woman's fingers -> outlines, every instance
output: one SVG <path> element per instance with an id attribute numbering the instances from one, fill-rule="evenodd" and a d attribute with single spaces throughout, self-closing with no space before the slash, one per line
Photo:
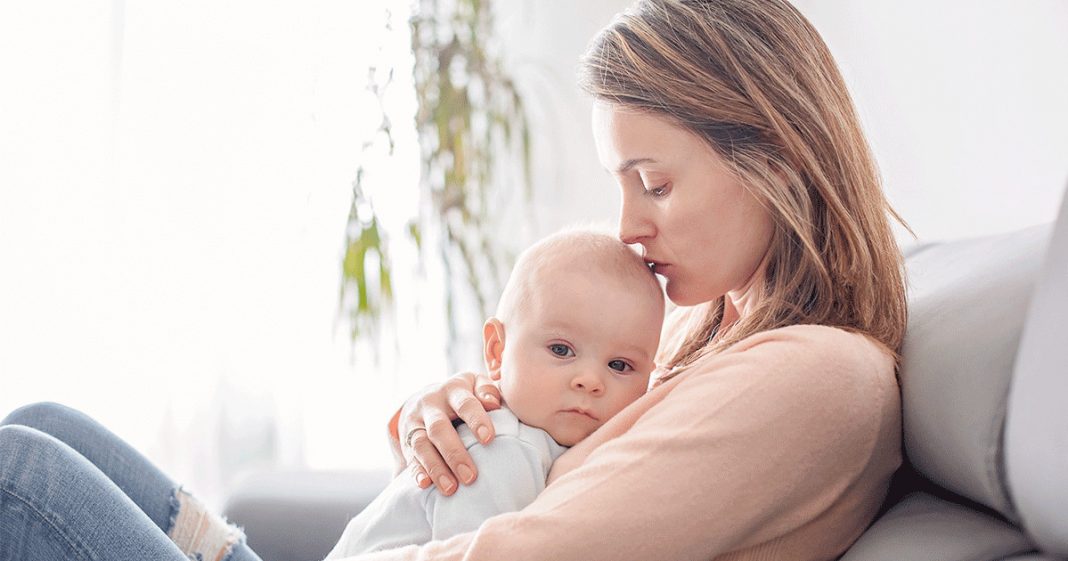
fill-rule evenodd
<path id="1" fill-rule="evenodd" d="M 427 436 L 434 450 L 419 447 L 415 448 L 415 455 L 434 482 L 445 495 L 451 495 L 456 489 L 457 481 L 468 485 L 475 480 L 476 474 L 473 462 L 466 448 L 449 418 L 428 412 L 427 417 Z"/>
<path id="2" fill-rule="evenodd" d="M 424 489 L 428 487 L 432 484 L 432 481 L 427 474 L 419 462 L 413 459 L 408 465 L 408 470 L 420 489 Z"/>
<path id="3" fill-rule="evenodd" d="M 494 437 L 493 424 L 482 402 L 472 393 L 470 388 L 457 388 L 450 391 L 447 398 L 449 405 L 473 432 L 481 443 L 486 444 Z"/>
<path id="4" fill-rule="evenodd" d="M 442 384 L 428 388 L 404 405 L 398 424 L 402 453 L 409 463 L 411 474 L 422 489 L 432 482 L 446 497 L 455 492 L 460 484 L 472 484 L 477 476 L 477 470 L 466 448 L 452 423 L 452 419 L 461 418 L 483 443 L 493 438 L 493 427 L 483 403 L 474 394 L 476 383 L 484 385 L 482 392 L 489 395 L 489 409 L 500 408 L 499 392 L 489 378 L 471 373 L 462 373 L 453 376 Z"/>
<path id="5" fill-rule="evenodd" d="M 486 411 L 500 409 L 502 400 L 499 388 L 490 377 L 483 374 L 477 374 L 475 377 L 475 395 L 481 402 Z"/>
<path id="6" fill-rule="evenodd" d="M 425 477 L 426 473 L 415 454 L 415 443 L 421 438 L 429 446 L 424 418 L 424 411 L 428 408 L 444 409 L 448 404 L 440 393 L 440 388 L 435 387 L 432 391 L 429 387 L 414 395 L 402 406 L 397 425 L 397 431 L 400 452 L 413 477 L 414 476 L 422 489 L 430 484 L 417 477 L 421 472 Z"/>

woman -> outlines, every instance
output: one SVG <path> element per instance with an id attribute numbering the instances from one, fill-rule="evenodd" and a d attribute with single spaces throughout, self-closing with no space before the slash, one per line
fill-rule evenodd
<path id="1" fill-rule="evenodd" d="M 890 232 L 889 217 L 897 218 L 882 194 L 877 171 L 844 83 L 824 43 L 804 17 L 783 0 L 641 1 L 595 38 L 583 62 L 584 86 L 596 98 L 593 120 L 599 158 L 621 187 L 620 239 L 642 246 L 647 262 L 665 279 L 667 296 L 680 307 L 666 323 L 658 360 L 662 374 L 645 396 L 555 462 L 545 492 L 523 511 L 490 519 L 474 534 L 373 559 L 710 559 L 755 560 L 830 559 L 839 556 L 873 520 L 900 459 L 900 412 L 895 367 L 906 319 L 902 258 Z M 449 421 L 457 416 L 473 427 L 493 431 L 484 411 L 498 406 L 499 394 L 483 376 L 463 373 L 409 401 L 391 423 L 396 452 L 422 486 L 433 482 L 446 495 L 478 475 Z"/>
<path id="2" fill-rule="evenodd" d="M 845 86 L 829 52 L 811 25 L 785 0 L 643 0 L 596 36 L 584 61 L 584 85 L 597 100 L 593 120 L 600 163 L 615 176 L 623 193 L 619 237 L 642 247 L 647 261 L 665 279 L 667 295 L 679 308 L 665 326 L 658 378 L 649 392 L 555 462 L 547 489 L 525 510 L 488 519 L 477 531 L 444 541 L 367 555 L 358 559 L 760 560 L 831 559 L 842 553 L 873 519 L 900 459 L 900 411 L 894 368 L 906 323 L 902 258 L 889 229 L 890 210 Z M 73 445 L 64 435 L 48 436 L 48 419 L 74 414 L 55 408 L 0 430 L 0 531 L 45 544 L 51 558 L 134 559 L 128 548 L 142 548 L 139 556 L 180 560 L 190 547 L 167 547 L 178 525 L 214 529 L 213 539 L 186 540 L 214 557 L 254 558 L 238 533 L 212 516 L 148 464 L 132 462 L 135 477 L 101 463 L 140 456 L 120 447 L 100 455 L 101 444 Z M 411 399 L 391 422 L 396 454 L 421 485 L 436 484 L 445 495 L 478 476 L 449 419 L 462 418 L 488 441 L 493 433 L 485 411 L 499 406 L 499 394 L 484 376 L 465 372 Z M 49 478 L 79 479 L 70 499 L 52 491 Z M 85 504 L 110 523 L 86 529 Z M 79 427 L 96 427 L 90 420 L 75 420 L 73 440 L 90 441 Z M 48 466 L 48 475 L 33 478 L 27 465 Z M 0 535 L 0 561 L 4 557 L 9 535 Z M 128 550 L 108 558 L 119 542 Z"/>

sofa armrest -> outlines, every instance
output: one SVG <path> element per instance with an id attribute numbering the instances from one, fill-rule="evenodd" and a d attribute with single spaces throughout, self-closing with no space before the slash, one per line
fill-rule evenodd
<path id="1" fill-rule="evenodd" d="M 313 561 L 324 559 L 341 535 L 348 521 L 362 510 L 384 489 L 392 477 L 387 469 L 370 471 L 271 471 L 252 474 L 240 480 L 225 503 L 223 513 L 230 521 L 244 528 L 251 548 L 265 561 Z"/>

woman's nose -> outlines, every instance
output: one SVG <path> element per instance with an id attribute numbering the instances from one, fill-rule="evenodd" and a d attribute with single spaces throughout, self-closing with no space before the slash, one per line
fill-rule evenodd
<path id="1" fill-rule="evenodd" d="M 595 396 L 599 396 L 604 393 L 605 387 L 603 382 L 598 374 L 588 371 L 583 371 L 573 377 L 571 384 L 572 389 L 582 392 L 588 392 Z"/>
<path id="2" fill-rule="evenodd" d="M 641 243 L 645 239 L 652 237 L 655 231 L 651 222 L 643 215 L 640 201 L 633 200 L 634 195 L 624 193 L 619 216 L 619 232 L 618 236 L 621 241 L 627 244 Z"/>

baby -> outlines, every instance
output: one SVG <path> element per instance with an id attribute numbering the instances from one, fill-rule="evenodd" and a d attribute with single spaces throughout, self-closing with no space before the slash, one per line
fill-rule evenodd
<path id="1" fill-rule="evenodd" d="M 664 298 L 659 285 L 638 254 L 612 236 L 581 230 L 570 230 L 550 236 L 526 250 L 517 261 L 499 303 L 496 315 L 485 322 L 483 333 L 485 366 L 499 385 L 504 407 L 490 413 L 497 437 L 483 446 L 465 424 L 457 429 L 480 473 L 476 481 L 446 498 L 433 487 L 421 490 L 407 473 L 400 475 L 362 512 L 351 520 L 327 560 L 440 539 L 477 529 L 487 517 L 524 508 L 543 490 L 550 465 L 568 447 L 576 444 L 646 392 L 663 321 Z"/>

